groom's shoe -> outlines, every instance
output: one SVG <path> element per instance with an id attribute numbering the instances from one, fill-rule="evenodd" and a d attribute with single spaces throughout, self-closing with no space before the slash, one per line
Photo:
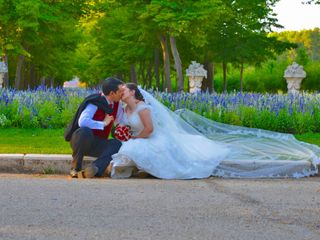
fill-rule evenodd
<path id="1" fill-rule="evenodd" d="M 71 179 L 72 178 L 78 178 L 78 173 L 75 169 L 71 169 L 70 172 Z"/>
<path id="2" fill-rule="evenodd" d="M 94 165 L 92 165 L 86 168 L 85 169 L 83 172 L 84 179 L 85 178 L 93 178 L 98 172 L 98 168 Z"/>
<path id="3" fill-rule="evenodd" d="M 76 171 L 75 169 L 71 169 L 70 172 L 71 179 L 72 178 L 84 178 L 83 173 L 83 171 Z"/>

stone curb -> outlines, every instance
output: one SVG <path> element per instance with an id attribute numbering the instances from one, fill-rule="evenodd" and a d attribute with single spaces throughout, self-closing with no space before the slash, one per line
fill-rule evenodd
<path id="1" fill-rule="evenodd" d="M 56 173 L 67 174 L 69 173 L 72 159 L 72 155 L 58 154 L 49 154 L 51 155 L 45 154 L 0 154 L 0 172 L 12 172 L 17 173 L 21 172 L 40 173 Z M 95 159 L 91 157 L 85 157 L 83 165 L 85 166 Z"/>
<path id="2" fill-rule="evenodd" d="M 0 154 L 0 172 L 11 173 L 46 173 L 51 174 L 55 173 L 64 174 L 69 174 L 72 158 L 72 156 L 67 154 Z M 92 162 L 96 158 L 90 157 L 84 157 L 83 167 L 85 167 Z M 228 167 L 232 166 L 236 163 L 225 161 L 221 164 Z M 254 167 L 250 161 L 247 166 Z M 320 165 L 318 165 L 318 169 L 320 169 Z M 320 176 L 319 172 L 317 176 Z"/>

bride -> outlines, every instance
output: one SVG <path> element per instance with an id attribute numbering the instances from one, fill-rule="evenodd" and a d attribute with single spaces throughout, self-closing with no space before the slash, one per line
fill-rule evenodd
<path id="1" fill-rule="evenodd" d="M 279 133 L 258 129 L 252 129 L 224 124 L 212 121 L 185 109 L 178 110 L 174 113 L 168 109 L 147 92 L 139 88 L 134 83 L 128 83 L 121 100 L 126 104 L 124 117 L 121 124 L 131 126 L 132 139 L 123 143 L 118 153 L 113 155 L 111 177 L 116 178 L 126 178 L 132 176 L 136 169 L 142 172 L 146 172 L 158 178 L 169 179 L 185 179 L 206 178 L 210 176 L 252 178 L 301 177 L 310 176 L 318 173 L 317 166 L 320 162 L 320 147 L 297 141 L 292 135 Z"/>

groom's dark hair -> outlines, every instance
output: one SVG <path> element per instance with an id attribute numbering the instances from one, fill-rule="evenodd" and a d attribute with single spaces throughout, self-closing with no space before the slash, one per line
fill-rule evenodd
<path id="1" fill-rule="evenodd" d="M 114 77 L 109 77 L 103 81 L 102 86 L 102 91 L 105 96 L 109 95 L 111 91 L 112 92 L 116 92 L 118 89 L 119 85 L 123 85 L 125 83 L 119 79 L 118 79 Z"/>

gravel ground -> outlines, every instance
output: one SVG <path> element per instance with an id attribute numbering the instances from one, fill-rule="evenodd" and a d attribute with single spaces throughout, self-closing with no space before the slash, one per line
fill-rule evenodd
<path id="1" fill-rule="evenodd" d="M 0 174 L 0 239 L 125 239 L 211 239 L 269 239 L 288 239 L 292 240 L 313 239 L 320 240 L 320 177 L 307 178 L 298 180 L 286 179 L 264 180 L 246 180 L 213 178 L 201 180 L 190 180 L 178 181 L 174 180 L 142 179 L 113 180 L 108 178 L 102 179 L 70 179 L 66 176 L 42 175 Z"/>

